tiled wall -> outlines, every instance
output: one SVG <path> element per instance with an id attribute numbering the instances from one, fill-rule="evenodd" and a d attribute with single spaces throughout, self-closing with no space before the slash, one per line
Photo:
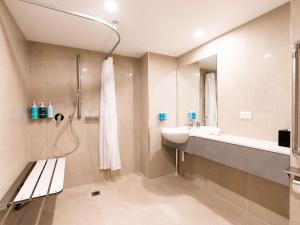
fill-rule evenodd
<path id="1" fill-rule="evenodd" d="M 277 133 L 279 129 L 291 128 L 291 83 L 290 40 L 290 5 L 286 4 L 212 41 L 183 55 L 178 58 L 179 66 L 183 66 L 208 57 L 217 54 L 217 59 L 218 77 L 217 81 L 218 87 L 218 105 L 219 125 L 222 129 L 224 133 L 235 135 L 275 141 L 277 141 Z M 249 111 L 253 113 L 253 120 L 245 121 L 240 119 L 238 114 L 242 111 Z"/>
<path id="2" fill-rule="evenodd" d="M 81 67 L 87 69 L 82 74 L 82 120 L 74 119 L 74 127 L 80 138 L 80 145 L 78 150 L 73 154 L 67 157 L 66 172 L 66 187 L 90 183 L 103 180 L 104 178 L 103 173 L 99 169 L 99 160 L 98 147 L 99 133 L 98 131 L 99 123 L 90 123 L 85 121 L 85 115 L 99 115 L 99 105 L 101 65 L 105 55 L 100 53 L 77 49 L 32 42 L 29 42 L 29 48 L 30 102 L 35 101 L 50 101 L 54 104 L 55 112 L 60 112 L 64 114 L 66 119 L 72 110 L 75 95 L 76 83 L 76 55 L 80 53 L 81 59 Z M 115 76 L 119 133 L 119 139 L 121 155 L 122 167 L 121 171 L 112 174 L 113 177 L 130 173 L 135 172 L 140 170 L 139 140 L 139 107 L 138 92 L 140 69 L 138 60 L 133 58 L 114 56 L 114 62 Z M 58 128 L 54 120 L 46 121 L 32 121 L 30 125 L 30 158 L 33 160 L 52 157 L 54 140 L 62 123 Z M 59 148 L 66 152 L 70 151 L 74 145 L 70 138 L 70 133 L 66 132 L 58 143 Z"/>
<path id="3" fill-rule="evenodd" d="M 300 40 L 300 1 L 298 0 L 292 0 L 291 3 L 291 42 L 293 43 Z M 290 193 L 290 225 L 295 225 L 300 224 L 300 213 L 299 215 L 300 207 L 300 195 L 295 193 L 294 193 L 291 188 Z M 291 166 L 300 168 L 300 159 L 296 159 L 292 154 L 291 159 Z M 298 117 L 299 119 L 299 114 Z"/>
<path id="4" fill-rule="evenodd" d="M 168 120 L 164 122 L 163 126 L 172 127 L 176 127 L 177 116 L 176 90 L 176 76 L 177 62 L 175 58 L 163 55 L 152 53 L 148 53 L 148 77 L 149 111 L 149 159 L 150 165 L 149 177 L 156 177 L 171 173 L 175 171 L 174 164 L 174 149 L 166 149 L 161 143 L 161 125 L 158 119 L 158 112 L 163 110 L 167 112 L 168 116 Z"/>
<path id="5" fill-rule="evenodd" d="M 0 71 L 1 75 L 0 88 L 0 137 L 0 169 L 1 173 L 0 184 L 0 200 L 24 168 L 29 159 L 28 142 L 27 134 L 28 128 L 27 110 L 28 94 L 27 52 L 27 43 L 23 35 L 2 0 L 0 3 L 0 60 L 1 64 Z"/>
<path id="6" fill-rule="evenodd" d="M 218 103 L 219 125 L 224 133 L 261 139 L 277 141 L 277 130 L 284 128 L 291 128 L 291 84 L 290 37 L 290 4 L 286 4 L 196 49 L 189 52 L 178 58 L 179 67 L 216 54 L 218 58 L 217 64 L 218 72 Z M 270 224 L 274 225 L 289 224 L 289 191 L 287 187 L 265 180 L 196 156 L 188 156 L 185 162 L 181 164 L 181 173 L 187 178 L 193 180 L 202 187 L 211 190 Z M 239 117 L 240 111 L 251 111 L 254 119 L 247 121 L 242 121 Z"/>
<path id="7" fill-rule="evenodd" d="M 141 170 L 144 175 L 148 177 L 150 175 L 149 172 L 149 163 L 150 165 L 149 158 L 149 128 L 148 124 L 149 112 L 149 103 L 148 96 L 149 98 L 148 87 L 148 61 L 149 55 L 147 52 L 141 59 L 141 66 L 140 87 L 140 113 L 141 111 L 140 118 L 140 151 L 141 159 L 140 157 L 141 165 Z"/>
<path id="8" fill-rule="evenodd" d="M 176 84 L 176 75 L 177 63 L 176 58 L 153 53 L 146 53 L 141 59 L 141 67 L 142 69 L 140 86 L 141 94 L 141 111 L 142 109 L 141 118 L 141 170 L 146 176 L 152 178 L 168 174 L 174 172 L 174 149 L 167 149 L 162 145 L 161 132 L 161 128 L 165 126 L 170 127 L 175 127 L 177 122 Z M 161 111 L 166 111 L 168 119 L 162 123 L 158 121 L 158 113 Z"/>
<path id="9" fill-rule="evenodd" d="M 237 205 L 249 213 L 257 217 L 268 224 L 273 225 L 288 225 L 289 215 L 289 191 L 288 187 L 272 182 L 226 166 L 217 163 L 198 156 L 186 155 L 185 162 L 180 162 L 180 174 L 187 179 L 192 180 L 202 188 L 214 192 L 232 203 Z"/>

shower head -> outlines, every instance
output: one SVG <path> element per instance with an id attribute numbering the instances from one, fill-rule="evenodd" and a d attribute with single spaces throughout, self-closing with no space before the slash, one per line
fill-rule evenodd
<path id="1" fill-rule="evenodd" d="M 113 22 L 112 20 L 112 25 L 117 31 L 118 27 L 118 21 L 114 20 Z"/>

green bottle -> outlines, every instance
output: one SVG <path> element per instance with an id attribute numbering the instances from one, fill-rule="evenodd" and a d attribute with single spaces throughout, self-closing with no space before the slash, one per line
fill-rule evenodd
<path id="1" fill-rule="evenodd" d="M 34 100 L 32 107 L 31 105 L 31 119 L 35 120 L 39 118 L 38 115 L 38 108 Z"/>

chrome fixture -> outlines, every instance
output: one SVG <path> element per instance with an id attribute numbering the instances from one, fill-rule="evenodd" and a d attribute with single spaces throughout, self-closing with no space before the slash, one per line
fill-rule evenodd
<path id="1" fill-rule="evenodd" d="M 77 89 L 75 95 L 75 99 L 72 111 L 67 120 L 60 129 L 54 141 L 52 153 L 55 157 L 62 157 L 70 155 L 78 149 L 80 144 L 80 139 L 73 126 L 73 121 L 76 110 L 77 108 L 77 118 L 80 119 L 81 117 L 81 74 L 80 69 L 81 71 L 80 60 L 80 55 L 76 56 L 77 77 Z M 70 150 L 66 152 L 65 149 L 63 150 L 58 147 L 58 142 L 62 136 L 66 131 L 69 127 L 71 136 L 75 144 L 74 147 Z M 59 118 L 54 118 L 58 121 Z M 59 126 L 59 123 L 56 125 Z"/>
<path id="2" fill-rule="evenodd" d="M 114 31 L 118 38 L 117 42 L 115 43 L 113 47 L 107 54 L 106 58 L 110 57 L 119 44 L 121 39 L 119 32 L 117 30 L 117 26 L 118 22 L 117 21 L 113 21 L 113 24 L 111 24 L 103 19 L 101 18 L 88 15 L 84 14 L 79 12 L 66 10 L 50 4 L 44 3 L 34 0 L 18 0 L 20 1 L 34 5 L 52 10 L 67 14 L 78 17 L 82 18 L 99 23 L 100 23 L 106 26 L 112 30 L 113 31 Z"/>
<path id="3" fill-rule="evenodd" d="M 187 126 L 189 128 L 193 128 L 194 124 L 194 122 L 192 121 L 190 121 L 186 124 L 184 125 Z"/>
<path id="4" fill-rule="evenodd" d="M 76 101 L 75 99 L 77 106 L 77 118 L 80 119 L 81 119 L 81 72 L 80 59 L 80 55 L 77 55 L 76 68 L 77 66 L 77 84 L 76 97 Z"/>
<path id="5" fill-rule="evenodd" d="M 179 152 L 178 148 L 176 148 L 175 153 L 175 175 L 178 176 L 179 174 Z"/>
<path id="6" fill-rule="evenodd" d="M 298 138 L 299 130 L 298 120 L 299 108 L 298 110 L 299 104 L 298 102 L 299 98 L 299 58 L 300 44 L 300 40 L 296 42 L 295 42 L 292 47 L 292 66 L 293 64 L 292 73 L 292 152 L 295 157 L 300 158 L 300 152 L 298 146 L 298 142 L 299 142 Z"/>

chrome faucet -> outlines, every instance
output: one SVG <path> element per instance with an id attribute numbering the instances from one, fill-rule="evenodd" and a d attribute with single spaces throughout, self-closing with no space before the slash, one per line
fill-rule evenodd
<path id="1" fill-rule="evenodd" d="M 186 124 L 184 125 L 190 128 L 192 128 L 194 125 L 193 121 L 190 121 Z"/>

